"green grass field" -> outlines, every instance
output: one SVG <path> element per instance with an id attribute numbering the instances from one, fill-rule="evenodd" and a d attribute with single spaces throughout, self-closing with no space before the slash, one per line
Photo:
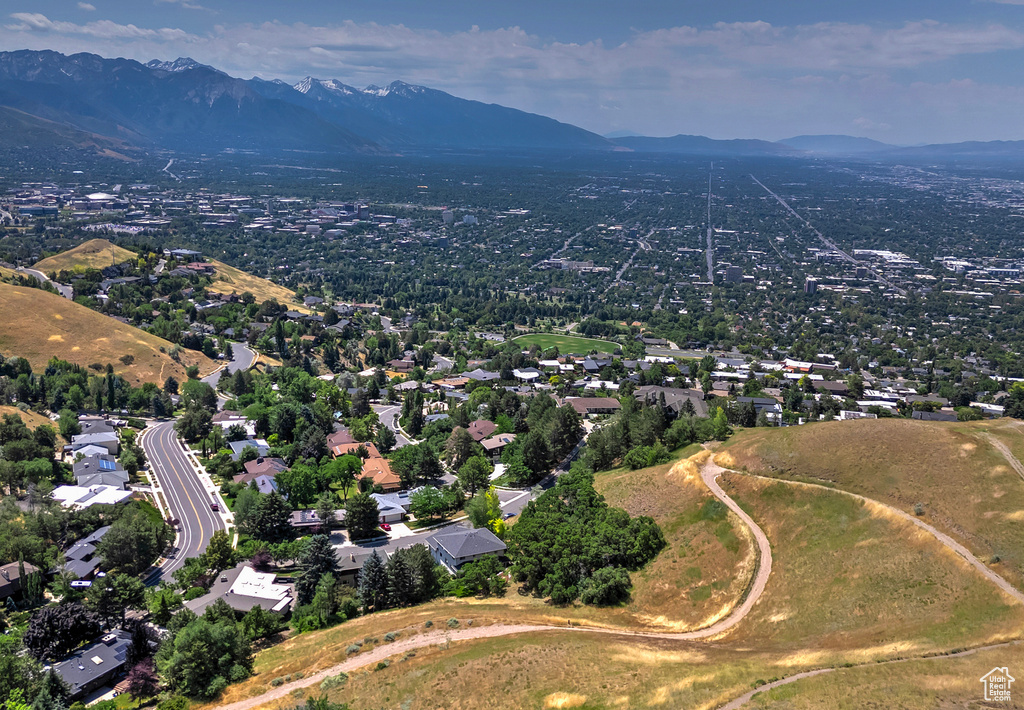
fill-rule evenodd
<path id="1" fill-rule="evenodd" d="M 543 350 L 556 346 L 561 354 L 585 354 L 595 350 L 604 353 L 613 353 L 620 347 L 616 342 L 556 334 L 534 333 L 513 338 L 513 342 L 524 347 L 536 345 Z"/>

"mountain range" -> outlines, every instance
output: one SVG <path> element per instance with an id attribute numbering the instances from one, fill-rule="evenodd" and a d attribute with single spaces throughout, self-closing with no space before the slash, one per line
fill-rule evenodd
<path id="1" fill-rule="evenodd" d="M 66 55 L 53 51 L 0 51 L 0 142 L 0 147 L 38 147 L 44 145 L 86 147 L 108 154 L 155 149 L 192 152 L 235 150 L 384 154 L 449 151 L 623 151 L 696 155 L 803 157 L 854 157 L 866 159 L 1018 159 L 1024 156 L 1024 140 L 899 147 L 864 138 L 837 135 L 799 136 L 775 142 L 750 139 L 719 140 L 691 135 L 655 138 L 620 131 L 609 138 L 547 117 L 498 105 L 463 99 L 435 89 L 395 81 L 385 87 L 356 88 L 333 79 L 306 78 L 294 85 L 278 80 L 240 79 L 188 58 L 143 63 L 85 53 Z"/>

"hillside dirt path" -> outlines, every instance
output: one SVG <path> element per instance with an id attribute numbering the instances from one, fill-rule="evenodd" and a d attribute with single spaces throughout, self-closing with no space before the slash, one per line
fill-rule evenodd
<path id="1" fill-rule="evenodd" d="M 701 478 L 710 491 L 747 525 L 757 542 L 759 553 L 758 564 L 754 579 L 742 604 L 728 616 L 705 628 L 685 633 L 661 633 L 585 627 L 514 624 L 499 624 L 447 631 L 441 630 L 420 634 L 377 647 L 334 666 L 301 679 L 284 684 L 252 698 L 220 706 L 217 710 L 251 710 L 286 696 L 294 690 L 320 684 L 326 677 L 356 670 L 399 654 L 434 645 L 534 632 L 553 632 L 597 633 L 638 638 L 663 639 L 684 641 L 706 639 L 720 635 L 742 621 L 761 597 L 771 574 L 772 562 L 770 544 L 764 532 L 718 484 L 718 478 L 723 472 L 791 485 L 812 487 L 853 497 L 872 505 L 876 505 L 924 530 L 980 572 L 1014 600 L 1024 603 L 1024 594 L 975 558 L 966 547 L 927 523 L 903 511 L 860 495 L 821 485 L 767 477 L 723 468 L 711 456 L 703 465 L 700 472 Z M 760 687 L 722 705 L 718 710 L 736 710 L 746 704 L 755 694 L 807 678 L 842 669 L 831 667 L 802 672 Z M 1018 640 L 959 652 L 922 658 L 894 659 L 883 664 L 966 656 L 984 650 L 1022 643 Z"/>
<path id="2" fill-rule="evenodd" d="M 851 497 L 871 505 L 877 506 L 929 533 L 941 544 L 956 554 L 1016 601 L 1024 604 L 1024 592 L 1016 588 L 1000 575 L 976 558 L 972 552 L 956 540 L 915 516 L 876 500 L 843 490 L 809 482 L 787 480 L 726 469 L 722 469 L 735 474 L 783 484 L 816 488 Z"/>
<path id="3" fill-rule="evenodd" d="M 755 576 L 742 604 L 726 617 L 707 627 L 690 632 L 674 633 L 649 632 L 587 627 L 514 624 L 502 624 L 474 627 L 452 631 L 441 630 L 420 634 L 377 647 L 334 666 L 298 680 L 283 684 L 255 697 L 220 706 L 218 710 L 252 710 L 264 704 L 286 696 L 294 690 L 318 684 L 328 677 L 343 672 L 350 672 L 405 652 L 453 641 L 463 641 L 498 637 L 523 633 L 556 631 L 582 633 L 596 633 L 643 638 L 677 640 L 693 640 L 706 639 L 722 634 L 742 621 L 761 597 L 771 573 L 772 563 L 770 543 L 762 530 L 718 484 L 717 479 L 726 470 L 719 466 L 709 457 L 701 469 L 701 477 L 712 493 L 748 526 L 757 542 L 759 554 Z"/>
<path id="4" fill-rule="evenodd" d="M 1001 441 L 990 433 L 985 432 L 985 437 L 1003 456 L 1020 477 L 1024 480 L 1024 466 L 1013 454 L 1006 444 Z"/>
<path id="5" fill-rule="evenodd" d="M 780 680 L 768 683 L 744 694 L 724 705 L 719 707 L 718 710 L 739 710 L 757 694 L 804 679 L 829 673 L 866 666 L 880 666 L 932 660 L 944 660 L 970 656 L 979 652 L 1012 646 L 1020 644 L 1021 640 L 1012 641 L 989 645 L 952 653 L 926 657 L 893 659 L 888 661 L 866 663 L 842 668 L 824 668 L 798 673 Z"/>

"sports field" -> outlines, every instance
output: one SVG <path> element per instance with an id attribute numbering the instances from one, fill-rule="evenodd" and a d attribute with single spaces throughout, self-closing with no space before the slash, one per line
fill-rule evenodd
<path id="1" fill-rule="evenodd" d="M 513 338 L 513 342 L 525 348 L 535 344 L 543 351 L 556 346 L 561 354 L 585 354 L 595 350 L 604 353 L 614 353 L 620 346 L 616 343 L 609 341 L 556 334 L 534 333 Z"/>

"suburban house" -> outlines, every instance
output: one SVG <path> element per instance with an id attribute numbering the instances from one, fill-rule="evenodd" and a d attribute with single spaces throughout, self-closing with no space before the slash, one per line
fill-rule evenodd
<path id="1" fill-rule="evenodd" d="M 129 480 L 129 474 L 119 464 L 114 457 L 108 454 L 97 456 L 91 456 L 73 463 L 73 472 L 78 486 L 87 488 L 100 485 L 109 486 L 125 489 Z"/>
<path id="2" fill-rule="evenodd" d="M 122 629 L 107 634 L 97 641 L 75 652 L 62 662 L 54 664 L 52 668 L 70 688 L 69 701 L 79 700 L 95 689 L 107 684 L 125 670 L 126 657 L 131 641 L 131 635 Z"/>
<path id="3" fill-rule="evenodd" d="M 111 431 L 105 431 L 96 433 L 73 435 L 70 449 L 73 453 L 87 446 L 98 446 L 103 448 L 108 455 L 116 456 L 119 452 L 119 440 L 117 434 Z"/>
<path id="4" fill-rule="evenodd" d="M 333 432 L 327 436 L 327 446 L 330 450 L 337 446 L 357 443 L 347 428 L 342 430 Z"/>
<path id="5" fill-rule="evenodd" d="M 219 426 L 226 435 L 233 426 L 241 426 L 245 431 L 247 438 L 255 438 L 255 423 L 243 415 L 236 412 L 226 411 L 221 411 L 212 417 L 212 424 Z"/>
<path id="6" fill-rule="evenodd" d="M 292 512 L 290 515 L 290 525 L 294 528 L 311 528 L 321 526 L 322 521 L 315 510 L 311 509 L 301 509 Z M 334 511 L 334 519 L 336 523 L 344 522 L 346 510 L 342 509 L 338 509 Z"/>
<path id="7" fill-rule="evenodd" d="M 676 415 L 682 414 L 685 407 L 685 402 L 689 401 L 696 416 L 703 417 L 708 416 L 708 407 L 701 390 L 674 388 L 650 385 L 635 388 L 634 396 L 648 406 L 658 404 L 663 393 L 666 407 L 674 411 Z"/>
<path id="8" fill-rule="evenodd" d="M 272 479 L 278 473 L 287 470 L 287 466 L 284 460 L 276 457 L 259 457 L 244 464 L 244 472 L 233 476 L 233 482 L 249 484 L 248 483 L 260 477 L 268 477 Z"/>
<path id="9" fill-rule="evenodd" d="M 472 371 L 463 373 L 463 377 L 472 380 L 479 382 L 487 382 L 501 379 L 500 378 L 500 373 L 494 372 L 489 372 L 478 368 Z"/>
<path id="10" fill-rule="evenodd" d="M 749 404 L 753 404 L 756 412 L 759 416 L 763 411 L 769 419 L 782 415 L 782 408 L 779 402 L 772 398 L 740 396 L 735 398 L 738 405 L 742 405 Z"/>
<path id="11" fill-rule="evenodd" d="M 515 440 L 516 435 L 512 433 L 505 433 L 492 436 L 480 442 L 487 453 L 494 462 L 499 461 L 502 453 L 505 448 Z"/>
<path id="12" fill-rule="evenodd" d="M 369 495 L 377 502 L 379 521 L 381 523 L 394 523 L 401 522 L 408 511 L 410 505 L 408 496 L 402 496 L 388 493 L 382 494 L 373 493 Z"/>
<path id="13" fill-rule="evenodd" d="M 383 458 L 379 457 L 366 459 L 363 463 L 363 468 L 360 477 L 367 477 L 371 478 L 375 486 L 379 484 L 385 492 L 398 491 L 401 487 L 401 480 L 398 475 L 393 472 L 388 461 Z"/>
<path id="14" fill-rule="evenodd" d="M 474 441 L 478 443 L 491 436 L 496 431 L 497 426 L 493 421 L 478 419 L 469 424 L 468 430 Z"/>
<path id="15" fill-rule="evenodd" d="M 487 528 L 472 529 L 453 528 L 444 530 L 430 537 L 426 541 L 434 560 L 453 573 L 462 565 L 492 554 L 502 555 L 508 547 Z"/>
<path id="16" fill-rule="evenodd" d="M 205 609 L 219 599 L 223 599 L 235 611 L 245 613 L 258 606 L 268 611 L 283 615 L 290 610 L 293 602 L 292 585 L 275 583 L 275 574 L 258 572 L 246 563 L 242 563 L 232 569 L 222 572 L 207 594 L 186 602 L 185 606 L 198 615 L 202 615 Z"/>
<path id="17" fill-rule="evenodd" d="M 255 449 L 258 457 L 268 455 L 270 451 L 270 447 L 266 440 L 262 439 L 246 439 L 246 440 L 231 442 L 228 445 L 232 452 L 231 458 L 235 461 L 238 461 L 242 453 L 246 448 L 251 447 Z"/>
<path id="18" fill-rule="evenodd" d="M 352 586 L 358 586 L 361 570 L 366 560 L 372 555 L 374 551 L 366 551 L 360 548 L 345 548 L 338 551 L 337 558 L 338 562 L 337 569 L 337 577 L 340 582 Z M 384 549 L 377 552 L 383 560 L 387 561 L 387 553 Z"/>
<path id="19" fill-rule="evenodd" d="M 958 421 L 958 415 L 954 412 L 941 411 L 935 412 L 930 412 L 919 410 L 915 410 L 912 414 L 912 418 L 916 420 L 929 421 L 942 421 L 953 422 Z"/>
<path id="20" fill-rule="evenodd" d="M 77 579 L 89 580 L 94 576 L 100 565 L 100 560 L 96 555 L 97 545 L 110 528 L 110 526 L 104 526 L 87 536 L 79 540 L 64 553 L 65 561 L 63 569 Z"/>
<path id="21" fill-rule="evenodd" d="M 124 490 L 122 486 L 102 485 L 94 485 L 89 487 L 66 485 L 55 488 L 51 496 L 66 508 L 80 510 L 96 505 L 115 505 L 124 501 L 131 497 L 131 491 Z"/>
<path id="22" fill-rule="evenodd" d="M 334 456 L 338 457 L 350 454 L 356 455 L 360 447 L 365 447 L 368 457 L 364 459 L 360 478 L 369 477 L 375 485 L 380 485 L 385 492 L 398 491 L 401 487 L 401 481 L 398 475 L 393 472 L 388 461 L 382 457 L 377 448 L 372 442 L 363 443 L 351 442 L 337 445 L 331 447 L 331 451 Z"/>
<path id="23" fill-rule="evenodd" d="M 620 404 L 618 400 L 612 397 L 577 397 L 575 398 L 567 398 L 564 404 L 569 404 L 582 416 L 591 416 L 616 413 L 620 408 Z"/>
<path id="24" fill-rule="evenodd" d="M 16 595 L 22 590 L 24 581 L 21 577 L 21 565 L 17 562 L 13 562 L 8 564 L 0 566 L 0 601 Z M 26 576 L 39 571 L 39 569 L 30 563 L 22 563 Z"/>

